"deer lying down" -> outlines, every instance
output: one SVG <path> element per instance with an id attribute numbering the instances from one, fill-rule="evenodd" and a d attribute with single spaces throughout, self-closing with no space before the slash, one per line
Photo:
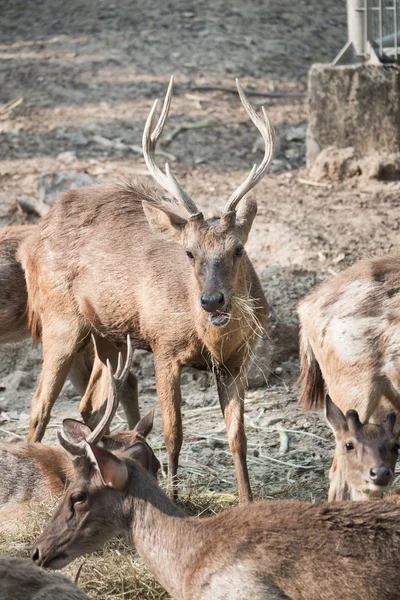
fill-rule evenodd
<path id="1" fill-rule="evenodd" d="M 157 100 L 150 113 L 143 133 L 143 151 L 146 164 L 152 176 L 175 200 L 170 200 L 158 191 L 138 183 L 118 186 L 103 185 L 65 192 L 41 221 L 38 232 L 26 241 L 19 253 L 27 281 L 31 330 L 41 336 L 43 347 L 43 367 L 39 385 L 32 400 L 29 441 L 39 441 L 43 435 L 77 346 L 92 332 L 96 336 L 99 355 L 103 362 L 110 354 L 109 344 L 124 343 L 128 333 L 135 347 L 152 351 L 154 355 L 156 386 L 162 414 L 164 435 L 168 456 L 168 485 L 170 493 L 176 496 L 176 480 L 182 435 L 180 373 L 184 365 L 212 369 L 216 376 L 218 393 L 237 474 L 240 501 L 252 498 L 246 460 L 246 440 L 244 418 L 245 373 L 249 357 L 266 322 L 268 308 L 260 282 L 244 249 L 258 207 L 254 199 L 241 200 L 263 177 L 272 158 L 274 142 L 273 132 L 264 109 L 261 117 L 257 115 L 237 82 L 240 99 L 248 115 L 263 137 L 265 148 L 263 160 L 253 168 L 244 181 L 230 196 L 219 218 L 206 219 L 171 173 L 168 164 L 164 174 L 155 162 L 155 149 L 168 115 L 172 94 L 172 78 L 159 119 L 156 123 Z"/>
<path id="2" fill-rule="evenodd" d="M 396 416 L 393 412 L 388 413 L 382 424 L 362 423 L 359 418 L 357 411 L 350 410 L 344 415 L 327 394 L 325 404 L 325 414 L 328 422 L 335 435 L 336 443 L 334 459 L 329 476 L 330 484 L 328 501 L 339 500 L 368 500 L 381 498 L 392 486 L 399 449 L 398 440 L 394 431 Z"/>
<path id="3" fill-rule="evenodd" d="M 0 230 L 0 344 L 14 343 L 29 338 L 31 334 L 28 324 L 28 299 L 24 272 L 16 256 L 21 243 L 23 242 L 38 229 L 37 225 L 8 226 Z M 91 341 L 84 347 L 78 349 L 73 358 L 69 373 L 69 377 L 77 391 L 83 396 L 80 409 L 83 418 L 90 427 L 95 427 L 98 423 L 104 410 L 104 404 L 107 396 L 108 382 L 107 367 L 98 359 Z M 139 413 L 137 393 L 137 381 L 134 375 L 130 374 L 125 388 L 121 395 L 121 402 L 127 417 L 129 427 L 133 428 L 139 419 Z"/>
<path id="4" fill-rule="evenodd" d="M 41 500 L 50 494 L 60 494 L 70 480 L 73 473 L 72 456 L 62 448 L 52 447 L 37 443 L 38 444 L 13 444 L 0 446 L 0 470 L 2 482 L 0 488 L 0 522 L 6 522 L 15 514 L 20 515 L 25 513 L 18 504 L 32 500 Z M 154 412 L 152 411 L 140 420 L 133 431 L 119 432 L 109 436 L 105 435 L 117 408 L 118 397 L 123 389 L 132 363 L 133 353 L 131 346 L 128 342 L 128 355 L 124 369 L 121 363 L 114 377 L 118 392 L 117 396 L 110 391 L 104 416 L 93 432 L 83 423 L 70 419 L 64 420 L 64 430 L 70 439 L 78 442 L 84 439 L 89 443 L 98 444 L 117 455 L 123 452 L 138 462 L 156 478 L 160 465 L 158 460 L 145 439 L 152 429 Z"/>
<path id="5" fill-rule="evenodd" d="M 31 561 L 18 558 L 6 557 L 0 557 L 0 596 L 1 600 L 90 600 L 86 594 L 79 590 L 75 584 L 65 576 L 60 574 L 49 573 L 35 566 Z"/>
<path id="6" fill-rule="evenodd" d="M 301 371 L 302 390 L 301 401 L 306 409 L 322 407 L 324 399 L 324 381 L 333 401 L 344 413 L 350 409 L 356 409 L 362 421 L 380 422 L 385 411 L 395 408 L 396 413 L 400 412 L 400 257 L 381 257 L 358 262 L 331 280 L 317 287 L 315 291 L 301 302 L 298 309 L 301 330 L 300 339 Z"/>
<path id="7" fill-rule="evenodd" d="M 397 555 L 400 550 L 400 506 L 382 501 L 315 504 L 290 501 L 264 502 L 229 509 L 211 518 L 190 518 L 161 491 L 154 478 L 126 454 L 117 457 L 106 450 L 83 441 L 77 444 L 68 439 L 68 432 L 63 429 L 59 440 L 75 457 L 73 478 L 60 505 L 35 545 L 32 558 L 39 565 L 58 570 L 85 553 L 101 548 L 106 541 L 117 534 L 124 534 L 140 553 L 144 562 L 167 592 L 178 600 L 335 600 L 339 598 L 357 600 L 400 600 L 400 574 Z"/>

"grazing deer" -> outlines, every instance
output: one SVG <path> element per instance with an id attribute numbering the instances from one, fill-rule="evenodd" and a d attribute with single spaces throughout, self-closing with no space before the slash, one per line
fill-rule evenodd
<path id="1" fill-rule="evenodd" d="M 24 502 L 31 500 L 41 500 L 49 494 L 57 494 L 63 491 L 71 478 L 73 470 L 71 455 L 62 448 L 48 446 L 38 443 L 32 444 L 0 444 L 0 469 L 2 481 L 0 488 L 0 506 Z M 145 439 L 152 430 L 154 414 L 153 410 L 140 420 L 132 431 L 118 432 L 109 436 L 105 435 L 115 414 L 120 396 L 128 377 L 133 357 L 132 346 L 128 340 L 128 356 L 123 369 L 121 360 L 114 377 L 116 392 L 110 388 L 105 412 L 100 422 L 92 432 L 87 425 L 73 419 L 64 419 L 64 430 L 72 440 L 79 441 L 84 439 L 91 444 L 98 444 L 117 455 L 123 452 L 136 460 L 156 478 L 160 464 Z M 8 512 L 3 510 L 3 516 Z"/>
<path id="2" fill-rule="evenodd" d="M 0 600 L 90 600 L 86 594 L 79 590 L 77 586 L 65 576 L 60 574 L 49 573 L 36 566 L 31 561 L 24 559 L 4 556 L 0 558 Z"/>
<path id="3" fill-rule="evenodd" d="M 33 234 L 38 227 L 34 225 L 12 226 L 4 228 L 0 231 L 0 344 L 13 343 L 21 341 L 30 337 L 27 308 L 28 302 L 24 272 L 16 256 L 20 245 L 28 236 Z M 91 342 L 82 349 L 77 351 L 73 359 L 69 373 L 69 377 L 75 388 L 84 398 L 79 409 L 86 423 L 91 427 L 95 427 L 101 418 L 104 408 L 108 385 L 108 375 L 106 366 L 98 359 Z M 121 402 L 127 417 L 129 427 L 133 428 L 140 418 L 138 404 L 137 379 L 133 374 L 129 374 L 128 381 L 121 395 Z"/>
<path id="4" fill-rule="evenodd" d="M 346 415 L 335 405 L 328 394 L 325 403 L 325 413 L 327 421 L 335 435 L 336 443 L 334 459 L 329 476 L 330 484 L 328 501 L 339 500 L 368 500 L 380 498 L 389 490 L 393 482 L 399 447 L 397 438 L 394 432 L 396 417 L 395 413 L 391 412 L 387 414 L 385 419 L 381 424 L 361 423 L 357 411 L 353 410 L 347 411 Z"/>
<path id="5" fill-rule="evenodd" d="M 43 367 L 39 385 L 32 401 L 29 441 L 41 440 L 50 416 L 50 410 L 58 395 L 77 349 L 92 331 L 95 335 L 100 359 L 104 361 L 130 335 L 135 347 L 153 351 L 157 391 L 162 413 L 164 434 L 168 455 L 168 481 L 170 493 L 176 496 L 176 477 L 182 437 L 180 374 L 183 366 L 212 368 L 216 375 L 219 398 L 236 469 L 240 501 L 251 499 L 251 492 L 246 461 L 246 442 L 244 419 L 245 368 L 260 331 L 265 324 L 268 309 L 260 282 L 244 249 L 257 209 L 255 200 L 246 198 L 237 210 L 240 201 L 264 175 L 272 157 L 273 133 L 264 109 L 262 119 L 255 113 L 237 81 L 238 92 L 243 106 L 265 141 L 265 155 L 259 167 L 255 165 L 246 179 L 231 196 L 219 218 L 206 220 L 166 166 L 166 175 L 157 166 L 153 155 L 169 112 L 173 82 L 172 77 L 160 117 L 155 126 L 156 101 L 148 117 L 143 134 L 143 150 L 147 167 L 156 181 L 175 198 L 175 202 L 167 200 L 159 192 L 140 184 L 115 186 L 103 185 L 65 192 L 41 222 L 36 235 L 29 238 L 19 252 L 28 284 L 30 329 L 41 336 L 43 347 Z"/>
<path id="6" fill-rule="evenodd" d="M 357 262 L 330 281 L 318 286 L 315 291 L 301 302 L 298 310 L 301 330 L 300 337 L 301 379 L 302 383 L 301 401 L 306 409 L 322 407 L 324 399 L 324 381 L 335 404 L 344 412 L 350 409 L 356 409 L 362 421 L 379 422 L 387 409 L 394 408 L 396 413 L 400 413 L 400 257 L 382 257 Z"/>
<path id="7" fill-rule="evenodd" d="M 106 450 L 84 442 L 72 443 L 64 428 L 60 434 L 60 441 L 74 457 L 74 475 L 62 501 L 34 547 L 32 558 L 39 565 L 54 569 L 62 568 L 81 555 L 101 548 L 105 542 L 117 534 L 123 534 L 137 549 L 146 565 L 169 594 L 178 600 L 241 600 L 249 598 L 253 600 L 337 600 L 338 596 L 355 600 L 395 600 L 400 598 L 400 573 L 398 567 L 397 551 L 400 547 L 400 507 L 393 503 L 380 501 L 319 504 L 290 501 L 264 502 L 242 505 L 208 518 L 190 518 L 164 494 L 152 477 L 126 454 L 117 457 Z"/>

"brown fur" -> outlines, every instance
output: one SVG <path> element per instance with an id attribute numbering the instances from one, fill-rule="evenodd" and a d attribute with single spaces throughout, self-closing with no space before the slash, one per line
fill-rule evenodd
<path id="1" fill-rule="evenodd" d="M 37 231 L 38 225 L 9 226 L 0 230 L 0 343 L 8 343 L 17 342 L 27 338 L 31 335 L 36 342 L 41 336 L 40 322 L 30 308 L 28 301 L 24 272 L 16 256 L 20 245 L 31 235 Z M 93 427 L 97 424 L 102 414 L 107 395 L 108 377 L 107 370 L 95 355 L 92 343 L 89 339 L 87 345 L 76 351 L 69 372 L 69 377 L 79 393 L 84 396 L 80 408 L 81 413 L 86 423 Z M 121 400 L 128 418 L 129 427 L 133 428 L 139 419 L 139 413 L 137 397 L 137 380 L 131 373 L 126 387 L 122 393 Z M 33 269 L 35 263 L 31 260 Z"/>
<path id="2" fill-rule="evenodd" d="M 350 409 L 356 409 L 363 421 L 379 422 L 388 408 L 394 408 L 396 412 L 400 411 L 400 258 L 393 256 L 359 261 L 330 281 L 321 285 L 299 305 L 299 317 L 301 325 L 301 357 L 302 401 L 305 408 L 318 407 L 320 403 L 323 379 L 335 404 L 344 412 Z M 315 364 L 319 365 L 320 375 Z"/>
<path id="3" fill-rule="evenodd" d="M 119 459 L 100 449 L 91 446 L 86 457 L 75 463 L 75 476 L 62 501 L 35 546 L 33 558 L 36 563 L 55 569 L 61 568 L 79 556 L 99 548 L 115 534 L 124 534 L 137 549 L 146 565 L 171 596 L 179 600 L 241 600 L 248 597 L 254 600 L 335 600 L 339 598 L 357 600 L 400 600 L 400 578 L 397 555 L 400 548 L 400 507 L 393 502 L 372 501 L 368 503 L 348 502 L 317 504 L 289 501 L 265 502 L 229 509 L 209 518 L 189 518 L 165 496 L 148 474 L 123 456 Z"/>
<path id="4" fill-rule="evenodd" d="M 215 370 L 220 401 L 226 423 L 229 441 L 235 463 L 241 501 L 251 497 L 246 461 L 246 441 L 243 422 L 245 379 L 245 368 L 259 332 L 265 324 L 268 309 L 259 280 L 246 254 L 236 256 L 237 248 L 245 243 L 256 212 L 255 200 L 244 200 L 238 213 L 223 214 L 220 220 L 187 219 L 178 215 L 179 207 L 150 188 L 137 184 L 121 186 L 98 186 L 65 192 L 42 220 L 35 236 L 29 238 L 19 252 L 28 284 L 30 312 L 41 325 L 44 363 L 41 379 L 32 402 L 30 440 L 40 440 L 50 416 L 50 410 L 62 386 L 72 357 L 81 343 L 91 332 L 95 333 L 99 359 L 104 362 L 110 356 L 115 367 L 116 351 L 130 334 L 134 346 L 154 352 L 157 390 L 162 412 L 165 439 L 169 458 L 169 488 L 175 494 L 175 482 L 182 439 L 180 373 L 184 365 Z M 217 291 L 223 291 L 230 320 L 224 327 L 213 326 L 199 300 L 201 293 L 212 294 Z M 241 307 L 240 301 L 251 307 L 252 318 Z M 195 257 L 191 261 L 184 252 L 189 249 Z"/>
<path id="5" fill-rule="evenodd" d="M 349 411 L 344 415 L 328 396 L 326 402 L 326 418 L 335 436 L 336 442 L 334 459 L 329 476 L 330 484 L 328 500 L 368 500 L 380 498 L 389 490 L 393 482 L 399 447 L 396 433 L 394 431 L 395 417 L 394 413 L 388 413 L 383 423 L 375 424 L 360 421 L 356 411 Z M 377 479 L 377 473 L 383 470 L 386 476 Z"/>

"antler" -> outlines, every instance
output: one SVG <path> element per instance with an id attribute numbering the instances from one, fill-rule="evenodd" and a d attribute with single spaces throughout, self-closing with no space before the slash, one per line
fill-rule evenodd
<path id="1" fill-rule="evenodd" d="M 158 140 L 162 133 L 169 111 L 171 102 L 173 86 L 173 75 L 171 77 L 160 116 L 155 128 L 154 124 L 158 103 L 158 98 L 154 103 L 146 122 L 143 134 L 142 143 L 144 158 L 148 169 L 156 182 L 168 192 L 188 211 L 191 216 L 198 216 L 201 214 L 195 204 L 182 188 L 170 170 L 168 162 L 165 166 L 166 175 L 160 170 L 155 161 L 155 151 Z"/>
<path id="2" fill-rule="evenodd" d="M 241 102 L 250 118 L 261 134 L 265 144 L 265 152 L 264 157 L 259 166 L 255 164 L 247 178 L 234 192 L 229 199 L 224 209 L 225 214 L 226 213 L 235 211 L 237 205 L 244 195 L 250 191 L 263 177 L 271 161 L 274 150 L 275 135 L 264 107 L 262 107 L 263 119 L 258 116 L 249 102 L 242 88 L 237 77 L 235 80 Z"/>
<path id="3" fill-rule="evenodd" d="M 119 403 L 119 395 L 125 384 L 131 368 L 133 360 L 133 350 L 129 334 L 127 337 L 127 357 L 124 367 L 122 360 L 122 354 L 119 352 L 117 369 L 114 375 L 109 359 L 107 364 L 109 375 L 109 390 L 107 402 L 104 414 L 100 421 L 93 431 L 84 440 L 77 442 L 70 437 L 63 428 L 58 433 L 59 440 L 62 446 L 68 450 L 71 454 L 79 456 L 86 453 L 86 443 L 94 445 L 98 443 L 104 435 L 114 416 Z"/>

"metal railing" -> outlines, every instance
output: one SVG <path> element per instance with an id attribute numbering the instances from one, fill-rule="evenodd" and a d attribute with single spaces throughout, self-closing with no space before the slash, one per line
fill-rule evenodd
<path id="1" fill-rule="evenodd" d="M 400 29 L 399 24 L 400 0 L 347 0 L 348 42 L 337 56 L 333 62 L 334 65 L 368 62 L 399 62 Z"/>

